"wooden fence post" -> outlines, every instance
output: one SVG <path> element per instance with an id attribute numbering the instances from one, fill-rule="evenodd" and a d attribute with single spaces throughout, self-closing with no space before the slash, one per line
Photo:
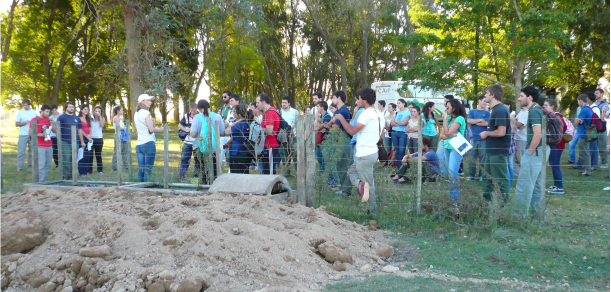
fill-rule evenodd
<path id="1" fill-rule="evenodd" d="M 120 131 L 120 127 L 115 127 L 115 135 L 114 139 L 115 145 L 115 154 L 117 158 L 117 165 L 118 181 L 118 186 L 122 186 L 122 175 L 123 165 L 121 144 Z"/>
<path id="2" fill-rule="evenodd" d="M 169 128 L 168 124 L 164 124 L 164 189 L 168 189 L 169 187 L 169 178 L 168 180 L 169 172 Z"/>
<path id="3" fill-rule="evenodd" d="M 75 125 L 71 125 L 71 142 L 72 170 L 71 168 L 72 174 L 72 182 L 73 186 L 77 186 L 78 170 L 78 149 L 80 148 L 80 144 L 78 144 L 77 137 L 77 130 Z"/>
<path id="4" fill-rule="evenodd" d="M 35 120 L 31 122 L 30 137 L 31 140 L 30 145 L 30 150 L 32 154 L 32 182 L 34 183 L 38 183 L 39 181 L 39 170 L 38 147 L 38 141 L 37 137 L 38 131 L 38 127 L 37 129 L 38 124 L 36 120 Z"/>
<path id="5" fill-rule="evenodd" d="M 316 167 L 315 138 L 316 136 L 314 130 L 314 116 L 311 114 L 306 114 L 304 120 L 304 144 L 306 168 L 306 185 L 310 187 L 305 188 L 305 203 L 306 207 L 315 207 L 315 198 L 316 188 L 314 187 L 315 183 Z"/>
<path id="6" fill-rule="evenodd" d="M 303 205 L 306 205 L 306 171 L 305 136 L 305 130 L 306 116 L 302 115 L 298 115 L 296 119 L 296 133 L 297 141 L 296 139 L 297 159 L 297 194 L 298 202 Z"/>
<path id="7" fill-rule="evenodd" d="M 61 138 L 62 134 L 61 133 L 61 128 L 60 121 L 56 121 L 56 136 L 57 140 L 58 156 L 58 164 L 59 176 L 59 180 L 64 180 L 64 174 L 63 167 L 65 162 L 63 161 L 62 150 L 64 146 L 63 147 L 63 142 Z"/>
<path id="8" fill-rule="evenodd" d="M 423 163 L 422 158 L 423 154 L 423 138 L 422 133 L 424 126 L 423 118 L 419 116 L 418 129 L 418 170 L 417 185 L 416 212 L 420 216 L 421 210 L 422 183 L 423 171 L 422 172 Z"/>
<path id="9" fill-rule="evenodd" d="M 222 173 L 222 163 L 219 162 L 219 157 L 221 157 L 221 152 L 222 146 L 220 140 L 220 125 L 219 121 L 215 121 L 215 126 L 214 124 L 215 131 L 215 135 L 214 139 L 216 140 L 216 145 L 217 145 L 216 149 L 215 154 L 217 161 L 216 168 L 217 172 L 217 176 L 220 176 Z"/>
<path id="10" fill-rule="evenodd" d="M 541 191 L 541 204 L 540 208 L 541 208 L 540 220 L 545 221 L 546 203 L 545 205 L 546 185 L 546 178 L 547 158 L 546 160 L 547 154 L 547 143 L 546 139 L 547 131 L 546 132 L 547 122 L 545 114 L 542 119 L 541 129 L 541 133 L 542 141 L 541 139 L 542 157 L 542 161 L 541 172 L 542 180 L 540 185 Z"/>
<path id="11" fill-rule="evenodd" d="M 207 136 L 208 153 L 203 156 L 206 161 L 208 175 L 207 176 L 208 181 L 207 184 L 210 185 L 213 183 L 214 177 L 214 160 L 213 153 L 221 147 L 221 145 L 216 145 L 216 149 L 213 149 L 212 125 L 212 121 L 210 117 L 207 117 L 207 127 L 208 129 Z M 217 165 L 222 163 L 222 157 L 216 157 Z"/>
<path id="12" fill-rule="evenodd" d="M 131 153 L 132 155 L 131 140 L 130 121 L 128 118 L 125 122 L 126 128 L 126 136 L 128 148 L 129 150 L 127 154 L 127 158 L 128 166 L 127 164 L 128 170 L 128 176 L 131 181 L 132 177 L 132 158 Z"/>

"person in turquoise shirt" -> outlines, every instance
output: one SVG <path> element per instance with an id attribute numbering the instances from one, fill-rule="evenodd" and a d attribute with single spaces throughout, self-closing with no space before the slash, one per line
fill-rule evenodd
<path id="1" fill-rule="evenodd" d="M 449 143 L 451 139 L 456 137 L 459 133 L 464 135 L 466 127 L 466 119 L 467 114 L 465 109 L 461 102 L 455 99 L 451 99 L 446 105 L 447 108 L 443 115 L 443 129 L 439 139 L 444 139 L 445 154 L 445 158 L 447 170 L 447 174 L 452 183 L 450 189 L 450 198 L 452 201 L 456 201 L 460 199 L 459 167 L 463 158 Z"/>
<path id="2" fill-rule="evenodd" d="M 427 138 L 431 141 L 432 145 L 432 150 L 436 152 L 438 143 L 438 136 L 436 124 L 436 118 L 434 113 L 435 111 L 435 106 L 434 102 L 427 102 L 424 106 L 422 110 L 422 115 L 424 123 L 423 134 L 422 132 L 423 137 Z"/>

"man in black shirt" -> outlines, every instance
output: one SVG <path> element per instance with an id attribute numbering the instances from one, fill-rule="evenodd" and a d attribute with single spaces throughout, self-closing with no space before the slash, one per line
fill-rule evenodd
<path id="1" fill-rule="evenodd" d="M 504 201 L 507 202 L 509 191 L 508 166 L 507 159 L 509 155 L 511 139 L 510 114 L 506 107 L 501 102 L 504 92 L 500 85 L 496 84 L 490 86 L 486 89 L 485 100 L 490 106 L 491 112 L 487 130 L 479 134 L 486 141 L 486 158 L 484 164 L 484 168 L 486 176 L 483 186 L 483 195 L 486 200 L 491 200 L 495 182 L 497 183 Z"/>

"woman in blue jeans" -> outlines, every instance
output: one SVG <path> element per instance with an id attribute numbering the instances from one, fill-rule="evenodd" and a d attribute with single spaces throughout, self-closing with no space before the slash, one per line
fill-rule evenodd
<path id="1" fill-rule="evenodd" d="M 443 114 L 443 128 L 441 132 L 440 139 L 445 139 L 444 143 L 445 151 L 445 157 L 448 174 L 448 176 L 452 183 L 450 189 L 450 199 L 454 201 L 460 199 L 459 167 L 463 158 L 449 143 L 452 138 L 456 137 L 458 133 L 464 135 L 466 127 L 466 120 L 467 114 L 465 109 L 461 102 L 455 99 L 453 99 L 446 103 L 446 110 Z"/>
<path id="2" fill-rule="evenodd" d="M 395 150 L 395 159 L 397 162 L 397 168 L 400 169 L 402 164 L 401 161 L 405 153 L 406 146 L 407 142 L 407 135 L 405 132 L 407 124 L 411 115 L 408 109 L 406 108 L 407 104 L 404 99 L 399 99 L 397 102 L 397 112 L 393 120 L 391 120 L 390 125 L 393 131 L 392 135 L 392 139 L 393 147 Z"/>
<path id="3" fill-rule="evenodd" d="M 552 194 L 564 194 L 563 183 L 563 177 L 562 172 L 560 168 L 560 160 L 564 149 L 566 144 L 563 137 L 558 145 L 550 145 L 549 163 L 552 171 L 554 184 L 546 190 Z M 563 122 L 563 135 L 567 129 L 567 125 L 565 124 L 563 116 L 557 112 L 558 104 L 555 99 L 546 99 L 544 103 L 543 108 L 550 112 L 553 112 L 560 117 Z"/>
<path id="4" fill-rule="evenodd" d="M 137 136 L 136 151 L 139 169 L 137 174 L 139 181 L 143 182 L 147 181 L 147 176 L 150 176 L 154 164 L 156 151 L 155 138 L 154 133 L 159 133 L 163 132 L 163 128 L 159 127 L 155 127 L 155 119 L 152 118 L 149 110 L 152 104 L 154 97 L 146 94 L 141 94 L 138 98 L 138 104 L 134 118 L 134 122 L 137 132 Z"/>

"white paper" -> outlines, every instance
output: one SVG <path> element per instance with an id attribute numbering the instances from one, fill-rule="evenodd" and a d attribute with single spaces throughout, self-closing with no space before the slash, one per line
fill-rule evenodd
<path id="1" fill-rule="evenodd" d="M 91 148 L 93 144 L 93 142 L 91 139 L 87 144 L 87 150 L 90 151 L 91 151 Z"/>
<path id="2" fill-rule="evenodd" d="M 84 148 L 80 147 L 79 148 L 78 153 L 78 157 L 77 161 L 79 161 L 83 158 L 84 154 Z"/>
<path id="3" fill-rule="evenodd" d="M 450 145 L 462 156 L 468 152 L 472 147 L 472 146 L 464 137 L 461 133 L 457 133 L 457 136 L 449 140 Z"/>

